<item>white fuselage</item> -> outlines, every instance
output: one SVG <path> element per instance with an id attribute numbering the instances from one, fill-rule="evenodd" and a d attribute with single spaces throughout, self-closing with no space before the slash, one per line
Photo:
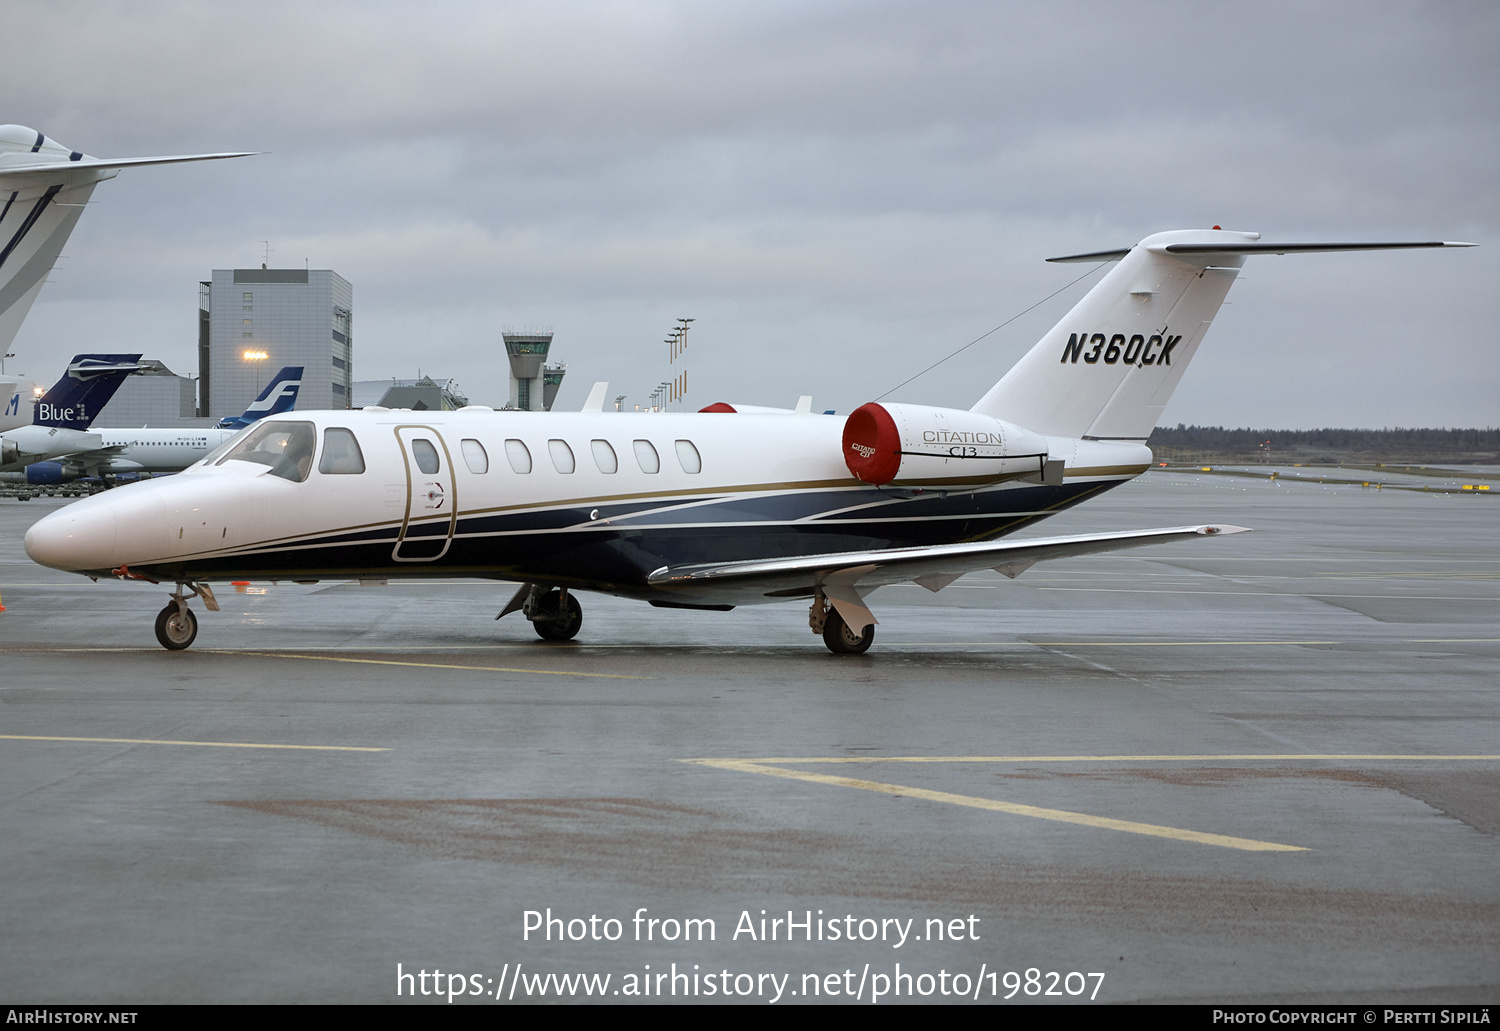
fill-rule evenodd
<path id="1" fill-rule="evenodd" d="M 80 501 L 39 522 L 27 535 L 27 552 L 40 563 L 77 571 L 129 570 L 162 579 L 472 576 L 542 580 L 641 596 L 651 570 L 673 563 L 771 557 L 885 546 L 979 540 L 1002 535 L 1146 470 L 1151 454 L 1143 445 L 1057 440 L 1048 443 L 1067 463 L 1066 482 L 1052 487 L 1016 478 L 976 492 L 896 491 L 869 486 L 853 478 L 841 455 L 842 418 L 808 415 L 331 411 L 286 414 L 261 423 L 300 423 L 315 428 L 319 447 L 300 483 L 253 462 L 218 457 L 167 480 L 134 484 Z M 323 472 L 330 428 L 347 428 L 358 440 L 364 472 Z M 418 441 L 430 441 L 437 459 L 424 458 Z"/>

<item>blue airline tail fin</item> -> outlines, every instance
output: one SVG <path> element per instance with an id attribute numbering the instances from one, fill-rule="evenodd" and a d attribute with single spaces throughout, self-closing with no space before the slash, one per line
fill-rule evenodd
<path id="1" fill-rule="evenodd" d="M 216 424 L 216 428 L 237 429 L 243 428 L 268 415 L 284 413 L 293 409 L 299 392 L 303 367 L 283 367 L 258 397 L 250 404 L 241 416 L 227 417 Z"/>
<path id="2" fill-rule="evenodd" d="M 113 396 L 127 376 L 139 370 L 141 354 L 80 354 L 75 357 L 62 378 L 36 402 L 33 419 L 35 425 L 87 431 L 96 416 Z"/>

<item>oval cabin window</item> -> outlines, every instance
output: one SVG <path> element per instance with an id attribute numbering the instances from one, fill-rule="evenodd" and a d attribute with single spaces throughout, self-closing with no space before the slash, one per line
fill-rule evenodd
<path id="1" fill-rule="evenodd" d="M 572 450 L 565 441 L 558 439 L 552 439 L 547 442 L 553 465 L 559 473 L 570 474 L 575 471 L 575 460 Z"/>
<path id="2" fill-rule="evenodd" d="M 617 457 L 612 447 L 607 441 L 600 439 L 591 440 L 591 448 L 596 465 L 601 473 L 612 474 L 617 472 L 618 464 Z"/>
<path id="3" fill-rule="evenodd" d="M 660 464 L 658 453 L 652 444 L 648 440 L 638 439 L 633 442 L 634 451 L 641 470 L 646 473 L 653 474 L 659 472 Z"/>
<path id="4" fill-rule="evenodd" d="M 438 472 L 440 468 L 440 460 L 436 449 L 430 441 L 422 438 L 414 438 L 410 443 L 412 455 L 419 469 L 422 473 L 430 475 Z"/>
<path id="5" fill-rule="evenodd" d="M 465 437 L 461 442 L 462 453 L 466 464 L 471 472 L 475 474 L 485 474 L 488 470 L 488 454 L 479 440 Z"/>
<path id="6" fill-rule="evenodd" d="M 522 441 L 513 438 L 505 440 L 505 447 L 508 460 L 515 473 L 522 474 L 531 473 L 532 463 L 530 452 Z"/>

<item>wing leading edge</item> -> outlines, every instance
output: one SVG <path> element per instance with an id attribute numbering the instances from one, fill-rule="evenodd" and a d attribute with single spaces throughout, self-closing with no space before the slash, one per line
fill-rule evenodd
<path id="1" fill-rule="evenodd" d="M 1041 561 L 1196 538 L 1248 532 L 1250 528 L 1230 525 L 1200 525 L 1054 537 L 824 554 L 791 558 L 663 567 L 648 575 L 650 587 L 704 601 L 733 604 L 822 593 L 857 634 L 875 621 L 860 599 L 877 587 L 912 581 L 935 593 L 969 572 L 990 568 L 1012 578 Z"/>

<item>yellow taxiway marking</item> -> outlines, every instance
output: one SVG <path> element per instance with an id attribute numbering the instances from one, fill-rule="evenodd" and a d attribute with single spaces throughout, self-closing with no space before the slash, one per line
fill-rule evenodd
<path id="1" fill-rule="evenodd" d="M 439 669 L 497 672 L 635 680 L 654 679 L 646 676 L 571 671 L 500 667 L 446 663 L 419 662 L 379 659 L 223 649 L 204 650 L 212 654 L 224 654 L 307 660 Z"/>
<path id="2" fill-rule="evenodd" d="M 0 739 L 9 740 L 164 745 L 261 749 L 334 751 L 357 752 L 386 752 L 388 748 L 349 746 L 302 745 L 290 744 L 225 742 L 148 739 L 24 735 L 0 734 Z"/>
<path id="3" fill-rule="evenodd" d="M 755 773 L 834 786 L 847 787 L 1054 821 L 1249 851 L 1307 851 L 1304 847 L 1116 819 L 1075 812 L 1026 805 L 882 782 L 835 776 L 788 769 L 746 760 L 724 759 L 691 759 L 682 761 L 739 772 Z"/>

